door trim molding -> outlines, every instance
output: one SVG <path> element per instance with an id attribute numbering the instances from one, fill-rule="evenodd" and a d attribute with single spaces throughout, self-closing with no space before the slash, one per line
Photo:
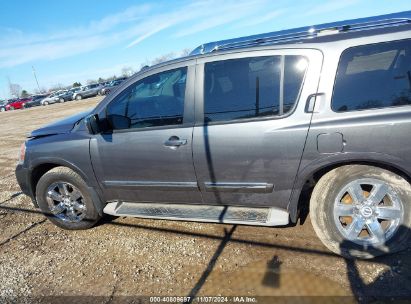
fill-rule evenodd
<path id="1" fill-rule="evenodd" d="M 269 193 L 273 192 L 274 188 L 274 184 L 264 183 L 229 183 L 209 182 L 205 182 L 204 184 L 206 192 L 240 192 L 245 193 L 243 192 L 254 193 Z"/>
<path id="2" fill-rule="evenodd" d="M 157 191 L 161 190 L 168 191 L 199 191 L 197 182 L 170 182 L 148 181 L 103 181 L 103 186 L 106 188 L 113 188 L 131 190 L 152 190 Z"/>

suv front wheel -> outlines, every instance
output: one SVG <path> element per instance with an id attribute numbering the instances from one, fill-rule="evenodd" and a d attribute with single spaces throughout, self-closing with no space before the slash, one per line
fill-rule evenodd
<path id="1" fill-rule="evenodd" d="M 49 220 L 61 228 L 71 230 L 86 229 L 95 225 L 101 217 L 98 213 L 92 201 L 91 195 L 85 182 L 77 173 L 66 167 L 56 167 L 44 174 L 40 179 L 36 187 L 36 200 L 41 210 Z"/>
<path id="2" fill-rule="evenodd" d="M 411 240 L 411 210 L 410 206 L 411 198 L 411 186 L 404 178 L 390 171 L 371 166 L 361 165 L 347 165 L 332 170 L 323 176 L 316 185 L 311 196 L 310 207 L 310 216 L 315 231 L 327 248 L 336 253 L 348 258 L 370 258 L 389 253 L 397 252 L 406 248 Z"/>

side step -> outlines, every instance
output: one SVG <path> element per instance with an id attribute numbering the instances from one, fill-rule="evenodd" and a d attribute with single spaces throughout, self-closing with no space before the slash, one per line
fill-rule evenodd
<path id="1" fill-rule="evenodd" d="M 112 202 L 107 204 L 104 209 L 104 213 L 116 216 L 124 216 L 144 218 L 175 220 L 205 222 L 225 223 L 236 224 L 268 226 L 288 225 L 289 221 L 289 212 L 275 208 L 257 208 L 226 206 L 198 205 L 174 204 L 146 203 Z"/>

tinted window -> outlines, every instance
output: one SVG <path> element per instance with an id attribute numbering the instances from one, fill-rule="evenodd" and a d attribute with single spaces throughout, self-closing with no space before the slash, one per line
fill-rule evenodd
<path id="1" fill-rule="evenodd" d="M 332 110 L 340 112 L 407 105 L 411 105 L 411 40 L 393 42 L 362 46 L 351 48 L 343 52 L 340 61 L 337 73 L 332 102 Z"/>
<path id="2" fill-rule="evenodd" d="M 205 65 L 204 104 L 205 121 L 208 122 L 278 115 L 290 112 L 299 96 L 308 62 L 304 56 L 271 56 L 265 57 L 246 58 L 212 62 Z"/>
<path id="3" fill-rule="evenodd" d="M 182 124 L 183 120 L 184 106 L 185 89 L 187 68 L 180 68 L 149 76 L 135 83 L 129 87 L 110 104 L 107 109 L 107 116 L 110 122 L 110 115 L 117 115 L 129 118 L 131 123 L 131 128 L 138 128 Z"/>

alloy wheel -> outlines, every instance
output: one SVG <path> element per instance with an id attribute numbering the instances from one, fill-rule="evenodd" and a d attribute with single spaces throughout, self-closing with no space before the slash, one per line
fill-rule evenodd
<path id="1" fill-rule="evenodd" d="M 401 223 L 404 215 L 404 211 L 403 204 L 396 192 L 385 182 L 375 179 L 358 179 L 347 184 L 339 193 L 334 203 L 334 207 L 333 211 L 334 217 L 334 221 L 339 231 L 345 239 L 364 246 L 373 245 L 382 245 L 394 235 Z"/>
<path id="2" fill-rule="evenodd" d="M 76 187 L 69 183 L 65 182 L 57 182 L 52 184 L 48 187 L 46 197 L 49 208 L 51 213 L 63 221 L 75 223 L 75 222 L 79 222 L 85 217 L 87 209 L 85 204 L 83 195 Z"/>

